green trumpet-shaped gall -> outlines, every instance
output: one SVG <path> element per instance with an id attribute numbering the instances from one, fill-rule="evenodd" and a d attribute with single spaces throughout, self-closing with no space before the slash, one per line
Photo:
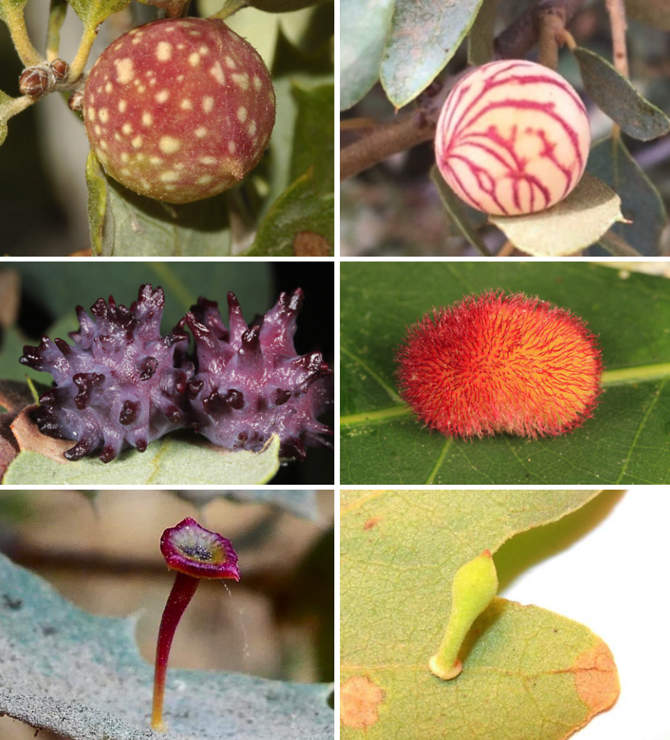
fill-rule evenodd
<path id="1" fill-rule="evenodd" d="M 497 572 L 490 551 L 486 549 L 478 556 L 461 567 L 455 574 L 452 586 L 452 601 L 450 618 L 444 637 L 437 652 L 429 661 L 430 671 L 442 680 L 449 680 L 458 676 L 462 669 L 462 662 L 457 658 L 463 642 L 474 621 L 488 606 L 497 592 L 498 586 Z"/>

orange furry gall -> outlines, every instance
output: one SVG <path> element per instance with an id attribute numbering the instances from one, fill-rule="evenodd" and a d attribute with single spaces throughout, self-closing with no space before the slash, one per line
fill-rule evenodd
<path id="1" fill-rule="evenodd" d="M 547 302 L 518 293 L 509 295 L 498 291 L 467 297 L 450 307 L 435 309 L 409 328 L 405 343 L 397 353 L 399 386 L 402 397 L 427 426 L 449 436 L 480 437 L 503 433 L 532 437 L 561 434 L 573 430 L 591 416 L 600 392 L 599 384 L 602 371 L 601 355 L 595 337 L 580 318 Z"/>

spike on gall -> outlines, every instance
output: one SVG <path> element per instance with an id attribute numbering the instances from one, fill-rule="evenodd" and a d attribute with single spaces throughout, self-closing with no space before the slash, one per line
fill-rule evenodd
<path id="1" fill-rule="evenodd" d="M 399 386 L 402 397 L 427 426 L 448 436 L 481 437 L 502 433 L 534 437 L 559 435 L 573 430 L 591 416 L 600 392 L 599 384 L 602 371 L 601 355 L 595 337 L 580 318 L 547 302 L 518 293 L 509 295 L 497 291 L 467 297 L 451 306 L 436 309 L 408 328 L 406 340 L 397 353 Z"/>

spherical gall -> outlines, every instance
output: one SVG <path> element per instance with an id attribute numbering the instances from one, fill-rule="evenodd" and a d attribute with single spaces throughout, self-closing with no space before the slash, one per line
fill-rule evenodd
<path id="1" fill-rule="evenodd" d="M 402 397 L 427 426 L 449 436 L 480 437 L 503 433 L 533 437 L 560 434 L 573 430 L 591 416 L 600 392 L 601 356 L 594 336 L 581 320 L 566 310 L 521 294 L 506 295 L 501 292 L 490 292 L 479 296 L 470 296 L 448 308 L 438 308 L 409 328 L 406 341 L 397 354 L 399 384 Z"/>
<path id="2" fill-rule="evenodd" d="M 258 53 L 219 19 L 159 20 L 131 30 L 109 46 L 95 63 L 86 83 L 83 108 L 85 125 L 91 145 L 107 174 L 135 192 L 172 203 L 186 203 L 213 196 L 231 187 L 246 176 L 258 163 L 269 142 L 275 118 L 275 97 L 269 73 Z"/>
<path id="3" fill-rule="evenodd" d="M 590 145 L 589 121 L 584 106 L 575 90 L 560 75 L 538 64 L 522 60 L 507 60 L 487 64 L 472 71 L 456 85 L 445 102 L 438 121 L 435 143 L 437 165 L 446 181 L 459 197 L 474 208 L 494 215 L 519 215 L 543 210 L 561 201 L 574 189 L 583 174 Z"/>

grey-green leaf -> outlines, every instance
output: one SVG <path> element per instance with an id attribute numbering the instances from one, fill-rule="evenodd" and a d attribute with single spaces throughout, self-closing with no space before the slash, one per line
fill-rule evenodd
<path id="1" fill-rule="evenodd" d="M 548 209 L 531 214 L 518 216 L 491 216 L 490 221 L 501 229 L 512 243 L 525 253 L 540 256 L 572 255 L 594 244 L 615 222 L 623 220 L 620 197 L 598 178 L 585 173 L 576 188 L 562 201 Z"/>
<path id="2" fill-rule="evenodd" d="M 111 463 L 105 464 L 96 458 L 88 457 L 73 463 L 59 462 L 32 451 L 22 451 L 10 465 L 2 482 L 8 485 L 62 485 L 85 486 L 111 485 L 251 485 L 268 482 L 276 473 L 280 467 L 279 452 L 280 440 L 276 435 L 266 449 L 258 453 L 245 451 L 233 452 L 209 444 L 189 434 L 173 433 L 149 445 L 143 454 L 133 449 L 124 451 Z"/>
<path id="3" fill-rule="evenodd" d="M 390 29 L 394 5 L 393 0 L 341 0 L 340 7 L 341 30 L 340 35 L 340 110 L 347 110 L 361 100 L 379 78 L 381 62 Z"/>
<path id="4" fill-rule="evenodd" d="M 398 108 L 408 104 L 428 86 L 451 59 L 474 22 L 483 0 L 460 0 L 456 2 L 417 2 L 413 0 L 395 0 L 391 32 L 381 65 L 381 82 L 391 102 Z"/>
<path id="5" fill-rule="evenodd" d="M 283 490 L 262 489 L 254 490 L 213 491 L 201 490 L 184 490 L 175 492 L 178 496 L 198 506 L 203 506 L 217 498 L 224 498 L 238 502 L 249 503 L 267 504 L 297 516 L 314 521 L 319 520 L 319 505 L 316 491 L 310 490 Z"/>
<path id="6" fill-rule="evenodd" d="M 94 616 L 71 605 L 46 582 L 0 555 L 0 579 L 4 598 L 0 606 L 0 662 L 3 666 L 0 682 L 0 711 L 34 726 L 50 730 L 69 740 L 150 740 L 159 736 L 149 729 L 153 670 L 140 656 L 134 639 L 135 619 Z M 236 674 L 171 669 L 168 674 L 165 711 L 169 726 L 164 740 L 304 740 L 328 740 L 334 736 L 333 712 L 327 705 L 329 686 L 289 683 Z"/>
<path id="7" fill-rule="evenodd" d="M 591 150 L 586 170 L 605 181 L 621 198 L 623 216 L 633 223 L 627 224 L 615 224 L 611 229 L 623 238 L 642 255 L 658 255 L 661 232 L 668 223 L 667 216 L 663 202 L 656 188 L 646 174 L 633 158 L 620 138 L 616 140 L 609 137 L 594 145 Z"/>
<path id="8" fill-rule="evenodd" d="M 625 133 L 634 138 L 645 141 L 657 138 L 670 132 L 670 119 L 658 108 L 642 97 L 629 81 L 621 75 L 617 71 L 610 63 L 592 51 L 582 48 L 575 48 L 573 53 L 579 64 L 585 88 L 599 107 L 620 126 Z"/>

